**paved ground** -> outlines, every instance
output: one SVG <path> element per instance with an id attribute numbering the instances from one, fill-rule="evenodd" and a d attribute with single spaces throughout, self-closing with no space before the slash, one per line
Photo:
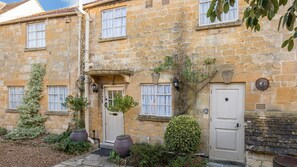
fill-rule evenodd
<path id="1" fill-rule="evenodd" d="M 87 155 L 76 157 L 72 159 L 62 162 L 60 164 L 53 166 L 56 167 L 120 167 L 119 165 L 113 164 L 107 161 L 107 157 L 105 157 L 95 154 L 87 154 Z M 123 167 L 122 165 L 121 167 Z"/>

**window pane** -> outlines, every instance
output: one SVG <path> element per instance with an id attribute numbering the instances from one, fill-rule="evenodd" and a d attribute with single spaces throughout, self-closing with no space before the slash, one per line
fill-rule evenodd
<path id="1" fill-rule="evenodd" d="M 51 111 L 63 111 L 68 110 L 64 107 L 63 107 L 62 103 L 64 103 L 66 98 L 68 94 L 68 88 L 65 86 L 52 86 L 48 88 L 48 110 Z"/>
<path id="2" fill-rule="evenodd" d="M 141 104 L 142 102 L 142 114 L 146 115 L 163 116 L 171 116 L 171 87 L 168 83 L 167 85 L 163 84 L 165 85 L 142 85 L 141 87 L 142 99 Z"/>
<path id="3" fill-rule="evenodd" d="M 36 24 L 31 24 L 27 26 L 28 31 L 27 38 L 27 46 L 28 48 L 45 47 L 45 23 L 38 23 Z M 43 39 L 43 41 L 37 41 L 41 39 Z"/>
<path id="4" fill-rule="evenodd" d="M 126 34 L 126 8 L 115 8 L 117 9 L 113 9 L 105 11 L 102 12 L 102 38 L 109 38 L 114 37 L 125 36 Z"/>
<path id="5" fill-rule="evenodd" d="M 211 0 L 200 0 L 199 17 L 200 21 L 200 25 L 206 25 L 220 23 L 228 22 L 232 21 L 236 21 L 238 18 L 238 1 L 236 0 L 234 6 L 229 8 L 231 9 L 229 11 L 227 14 L 223 13 L 222 16 L 222 20 L 221 22 L 216 19 L 215 22 L 211 23 L 210 20 L 210 18 L 207 18 L 206 14 L 208 9 L 209 9 Z"/>
<path id="6" fill-rule="evenodd" d="M 16 109 L 22 102 L 23 101 L 24 87 L 9 87 L 9 109 Z"/>

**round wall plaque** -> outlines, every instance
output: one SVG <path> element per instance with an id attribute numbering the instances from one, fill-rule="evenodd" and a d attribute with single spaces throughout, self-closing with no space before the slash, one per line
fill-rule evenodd
<path id="1" fill-rule="evenodd" d="M 255 84 L 257 89 L 263 91 L 267 89 L 268 89 L 269 85 L 269 80 L 265 78 L 261 78 L 257 79 Z"/>

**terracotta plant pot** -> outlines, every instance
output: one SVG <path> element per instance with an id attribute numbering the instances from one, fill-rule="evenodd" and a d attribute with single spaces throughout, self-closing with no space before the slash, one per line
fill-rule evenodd
<path id="1" fill-rule="evenodd" d="M 116 140 L 114 144 L 115 151 L 118 153 L 121 158 L 123 158 L 128 157 L 130 152 L 130 148 L 132 147 L 133 143 L 133 142 L 132 138 L 128 135 L 121 135 L 116 137 Z"/>
<path id="2" fill-rule="evenodd" d="M 74 141 L 80 141 L 84 142 L 82 141 L 87 141 L 88 137 L 88 135 L 85 129 L 80 129 L 78 130 L 73 130 L 71 134 L 70 135 L 70 139 Z"/>

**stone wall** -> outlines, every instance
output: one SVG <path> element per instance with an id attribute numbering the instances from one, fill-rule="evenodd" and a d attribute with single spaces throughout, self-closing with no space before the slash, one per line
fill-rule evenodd
<path id="1" fill-rule="evenodd" d="M 210 26 L 203 27 L 199 27 L 198 13 L 199 7 L 197 0 L 174 0 L 165 5 L 159 0 L 153 0 L 152 7 L 147 7 L 144 0 L 136 0 L 132 1 L 121 1 L 117 3 L 110 3 L 88 9 L 92 19 L 91 28 L 91 41 L 90 46 L 91 60 L 93 64 L 92 70 L 129 70 L 134 71 L 130 83 L 124 83 L 126 88 L 126 94 L 132 95 L 137 101 L 141 101 L 140 90 L 140 85 L 144 83 L 152 83 L 151 77 L 152 69 L 162 62 L 165 56 L 170 56 L 177 52 L 181 45 L 184 47 L 186 52 L 194 62 L 200 62 L 207 58 L 216 58 L 220 70 L 211 83 L 223 83 L 221 72 L 224 66 L 230 67 L 235 71 L 232 80 L 233 83 L 245 83 L 246 87 L 245 94 L 245 109 L 248 111 L 256 111 L 256 104 L 265 104 L 265 110 L 289 111 L 296 112 L 297 104 L 296 90 L 297 80 L 297 67 L 296 48 L 291 53 L 280 47 L 282 42 L 287 36 L 285 31 L 277 31 L 278 19 L 271 22 L 264 21 L 260 32 L 255 33 L 247 30 L 244 24 L 238 24 L 240 21 L 235 24 L 227 26 L 223 28 Z M 145 141 L 146 137 L 151 136 L 155 138 L 160 138 L 159 142 L 162 142 L 163 135 L 167 122 L 141 121 L 137 119 L 141 111 L 141 107 L 136 107 L 127 116 L 125 122 L 126 131 L 133 136 L 134 140 L 139 141 Z M 109 9 L 126 6 L 127 10 L 127 36 L 120 39 L 101 39 L 101 11 Z M 205 115 L 201 112 L 205 108 L 209 108 L 210 87 L 207 85 L 198 96 L 195 106 L 189 113 L 196 117 L 202 128 L 202 140 L 203 142 L 202 151 L 208 153 L 209 131 L 209 120 L 210 114 Z M 263 92 L 256 89 L 255 84 L 256 80 L 261 77 L 265 77 L 270 81 L 270 85 L 269 89 Z M 91 117 L 92 122 L 100 122 L 102 110 L 101 105 L 99 104 L 91 108 L 91 113 L 96 114 Z M 161 83 L 170 83 L 172 79 L 171 73 L 161 73 Z M 102 124 L 92 124 L 92 128 L 97 130 L 100 137 L 102 139 Z M 241 18 L 245 7 L 244 1 L 239 1 L 240 18 Z M 95 82 L 112 84 L 112 82 L 107 82 L 108 79 L 103 77 Z M 100 93 L 98 97 L 92 99 L 99 102 L 101 95 Z M 178 40 L 182 35 L 184 40 Z"/>
<path id="2" fill-rule="evenodd" d="M 246 124 L 245 135 L 246 150 L 251 151 L 259 152 L 261 153 L 278 154 L 293 155 L 297 155 L 297 113 L 279 112 L 247 112 L 245 115 L 245 120 Z"/>
<path id="3" fill-rule="evenodd" d="M 77 47 L 78 21 L 77 17 L 70 16 L 43 20 L 37 20 L 40 21 L 44 21 L 46 26 L 46 48 L 41 50 L 26 50 L 26 44 L 27 24 L 30 23 L 36 22 L 36 20 L 29 22 L 5 25 L 0 25 L 0 72 L 0 126 L 11 130 L 15 127 L 19 116 L 18 111 L 14 111 L 8 110 L 8 86 L 25 86 L 30 74 L 32 63 L 41 63 L 46 65 L 46 74 L 44 80 L 43 99 L 40 101 L 41 105 L 40 114 L 47 114 L 48 108 L 48 98 L 47 94 L 48 86 L 61 85 L 68 86 L 69 93 L 75 93 L 75 82 L 77 78 Z M 54 113 L 50 114 L 46 123 L 47 132 L 60 133 L 64 131 L 68 128 L 68 123 L 71 119 L 69 113 L 62 115 Z M 65 19 L 71 20 L 69 23 L 65 23 Z"/>

